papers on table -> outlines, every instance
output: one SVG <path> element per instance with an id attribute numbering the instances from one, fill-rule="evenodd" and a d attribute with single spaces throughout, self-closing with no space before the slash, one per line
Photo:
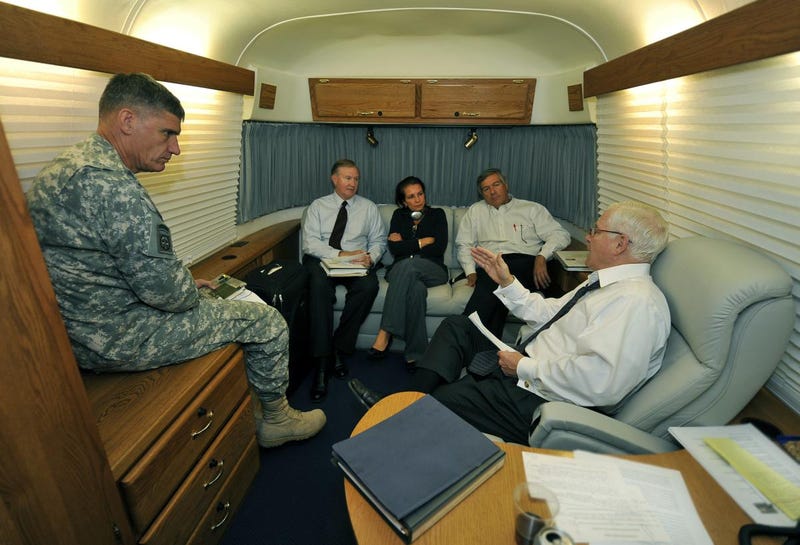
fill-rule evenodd
<path id="1" fill-rule="evenodd" d="M 774 486 L 768 477 L 764 481 L 764 476 L 756 477 L 755 483 L 748 480 L 731 465 L 705 441 L 709 439 L 722 438 L 731 439 L 739 446 L 795 487 L 800 487 L 800 466 L 787 454 L 751 424 L 742 425 L 691 427 L 672 427 L 668 430 L 756 523 L 777 526 L 793 526 L 797 523 L 784 513 L 759 490 L 758 486 Z"/>
<path id="2" fill-rule="evenodd" d="M 556 521 L 557 527 L 570 535 L 574 542 L 588 542 L 593 545 L 670 543 L 684 545 L 712 545 L 712 541 L 701 521 L 679 471 L 612 457 L 576 451 L 573 458 L 526 452 L 522 453 L 526 479 L 541 483 L 556 493 L 560 506 Z"/>

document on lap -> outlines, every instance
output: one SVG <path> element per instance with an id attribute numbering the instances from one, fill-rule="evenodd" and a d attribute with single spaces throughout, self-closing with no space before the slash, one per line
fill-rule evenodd
<path id="1" fill-rule="evenodd" d="M 514 351 L 516 350 L 506 344 L 498 338 L 484 326 L 476 310 L 468 316 L 470 320 L 488 340 L 489 340 L 501 351 Z"/>
<path id="2" fill-rule="evenodd" d="M 359 255 L 337 257 L 335 258 L 322 258 L 319 263 L 328 276 L 346 277 L 351 276 L 363 276 L 369 273 L 368 267 L 362 264 L 353 262 L 365 254 L 357 254 Z"/>

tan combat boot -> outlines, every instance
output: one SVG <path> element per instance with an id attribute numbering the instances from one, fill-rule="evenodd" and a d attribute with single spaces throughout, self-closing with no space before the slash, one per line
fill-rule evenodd
<path id="1" fill-rule="evenodd" d="M 257 439 L 260 446 L 266 448 L 278 446 L 290 441 L 297 441 L 309 438 L 318 433 L 326 423 L 326 417 L 323 411 L 317 408 L 311 411 L 302 412 L 291 407 L 285 396 L 276 400 L 263 403 L 263 419 L 257 421 Z"/>

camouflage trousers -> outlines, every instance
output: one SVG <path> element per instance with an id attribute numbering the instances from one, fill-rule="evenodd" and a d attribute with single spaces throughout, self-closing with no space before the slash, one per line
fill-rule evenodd
<path id="1" fill-rule="evenodd" d="M 284 395 L 288 384 L 288 353 L 289 337 L 286 322 L 277 310 L 266 304 L 242 301 L 229 301 L 201 298 L 198 306 L 185 312 L 173 313 L 154 311 L 152 319 L 158 321 L 158 328 L 146 339 L 126 338 L 124 332 L 118 342 L 137 347 L 129 361 L 109 360 L 98 354 L 78 345 L 73 344 L 76 356 L 81 368 L 101 372 L 141 371 L 179 363 L 208 353 L 232 342 L 240 342 L 244 350 L 247 379 L 256 395 L 263 401 L 274 400 Z"/>

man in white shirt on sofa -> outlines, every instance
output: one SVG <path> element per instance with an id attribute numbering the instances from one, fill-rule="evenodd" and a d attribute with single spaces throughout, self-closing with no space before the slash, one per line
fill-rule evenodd
<path id="1" fill-rule="evenodd" d="M 511 273 L 530 291 L 543 291 L 551 284 L 546 264 L 557 251 L 566 247 L 571 242 L 571 236 L 552 216 L 546 208 L 538 203 L 513 197 L 509 194 L 507 181 L 500 169 L 490 168 L 481 173 L 477 180 L 478 191 L 483 200 L 471 205 L 460 222 L 456 242 L 459 262 L 467 278 L 467 284 L 475 289 L 464 310 L 464 316 L 477 311 L 486 327 L 496 335 L 501 336 L 508 310 L 494 294 L 497 284 L 484 270 L 478 268 L 471 254 L 472 247 L 481 246 L 495 253 L 502 253 Z"/>

